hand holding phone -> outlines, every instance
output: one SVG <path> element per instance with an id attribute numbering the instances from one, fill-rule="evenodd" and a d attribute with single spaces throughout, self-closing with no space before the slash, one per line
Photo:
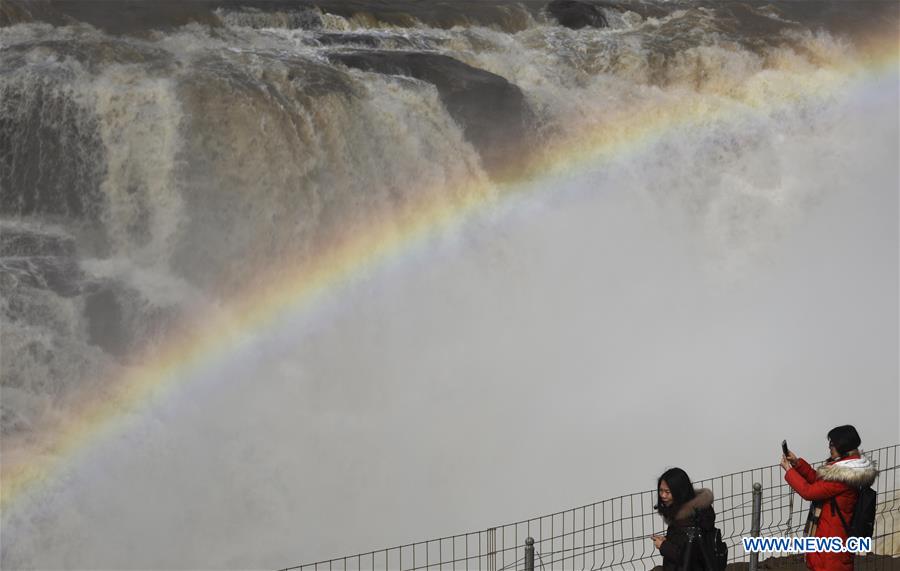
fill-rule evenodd
<path id="1" fill-rule="evenodd" d="M 783 454 L 783 458 L 782 463 L 786 470 L 796 465 L 798 459 L 789 449 L 786 440 L 783 440 L 781 445 Z"/>

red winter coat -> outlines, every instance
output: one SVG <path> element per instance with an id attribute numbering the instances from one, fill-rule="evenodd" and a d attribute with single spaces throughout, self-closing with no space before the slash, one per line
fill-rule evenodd
<path id="1" fill-rule="evenodd" d="M 815 471 L 804 459 L 799 459 L 794 467 L 785 473 L 785 480 L 804 500 L 821 503 L 822 509 L 817 529 L 815 533 L 815 537 L 838 537 L 847 540 L 847 533 L 838 515 L 833 508 L 831 500 L 833 497 L 845 522 L 849 525 L 858 495 L 857 488 L 872 485 L 878 472 L 868 459 L 854 455 L 835 461 L 830 461 Z M 853 553 L 807 553 L 806 558 L 807 567 L 814 571 L 853 571 Z"/>

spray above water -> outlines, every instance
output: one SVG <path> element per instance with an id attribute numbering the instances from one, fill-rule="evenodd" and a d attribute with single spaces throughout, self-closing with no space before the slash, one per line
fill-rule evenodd
<path id="1" fill-rule="evenodd" d="M 305 29 L 304 18 L 218 15 L 225 25 L 209 30 L 194 24 L 141 36 L 117 36 L 89 27 L 25 23 L 3 29 L 3 132 L 28 134 L 6 140 L 3 209 L 3 565 L 11 567 L 272 567 L 551 510 L 633 488 L 634 478 L 693 456 L 663 448 L 624 456 L 629 471 L 604 473 L 605 460 L 583 454 L 610 430 L 629 434 L 625 448 L 642 446 L 663 429 L 674 438 L 729 419 L 728 408 L 693 414 L 674 430 L 666 419 L 707 401 L 724 402 L 739 390 L 783 387 L 790 398 L 771 406 L 800 431 L 817 415 L 796 417 L 791 408 L 815 384 L 864 374 L 873 388 L 896 390 L 896 286 L 896 122 L 876 120 L 868 107 L 896 117 L 896 42 L 862 54 L 850 40 L 796 26 L 745 35 L 691 6 L 653 14 L 610 9 L 611 29 L 571 31 L 530 12 L 517 29 L 390 24 L 338 13 L 320 14 L 325 26 Z M 752 461 L 727 447 L 729 428 L 711 463 L 692 470 L 716 472 Z M 890 405 L 868 433 L 891 438 Z M 370 513 L 397 513 L 372 529 Z M 525 511 L 514 498 L 523 493 L 537 499 Z M 552 468 L 572 460 L 576 474 Z M 35 108 L 59 110 L 35 119 Z"/>

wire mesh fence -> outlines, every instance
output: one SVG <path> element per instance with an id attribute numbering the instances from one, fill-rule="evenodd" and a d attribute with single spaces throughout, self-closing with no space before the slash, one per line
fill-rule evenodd
<path id="1" fill-rule="evenodd" d="M 281 571 L 385 571 L 450 570 L 522 571 L 526 569 L 525 538 L 534 538 L 534 569 L 596 570 L 648 570 L 661 564 L 661 559 L 650 538 L 654 534 L 664 534 L 665 525 L 654 508 L 657 498 L 656 489 L 622 496 L 555 513 L 483 530 L 286 568 Z M 760 484 L 762 495 L 759 527 L 761 536 L 801 536 L 810 506 L 784 482 L 781 466 L 773 465 L 701 480 L 694 485 L 713 490 L 717 526 L 729 548 L 729 563 L 747 562 L 750 555 L 743 550 L 741 538 L 752 534 L 753 483 Z M 898 475 L 899 444 L 864 452 L 879 467 L 880 475 L 873 486 L 879 494 L 873 542 L 873 553 L 900 557 L 900 479 Z M 900 560 L 862 556 L 857 558 L 856 568 L 870 570 L 895 568 Z"/>

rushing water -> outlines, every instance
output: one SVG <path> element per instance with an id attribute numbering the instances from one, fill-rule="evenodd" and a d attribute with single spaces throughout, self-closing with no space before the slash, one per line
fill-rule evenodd
<path id="1" fill-rule="evenodd" d="M 648 487 L 667 465 L 707 476 L 775 461 L 782 436 L 815 459 L 827 428 L 852 421 L 872 446 L 896 441 L 898 425 L 898 6 L 889 2 L 606 2 L 600 10 L 607 27 L 564 28 L 539 3 L 461 2 L 48 2 L 12 0 L 0 7 L 0 363 L 4 497 L 0 562 L 4 568 L 266 568 L 482 527 Z M 252 323 L 243 314 L 267 304 L 270 289 L 306 291 L 292 269 L 335 265 L 330 254 L 349 242 L 363 245 L 347 271 L 313 301 Z M 157 364 L 183 339 L 214 339 L 219 324 L 232 322 L 242 333 L 192 354 L 175 373 Z M 118 387 L 142 375 L 175 378 L 164 398 L 119 401 Z M 454 223 L 423 239 L 404 229 L 433 212 L 449 212 Z M 401 246 L 373 266 L 366 254 L 395 233 Z M 17 479 L 37 465 L 44 475 Z M 87 414 L 109 399 L 111 411 Z"/>

